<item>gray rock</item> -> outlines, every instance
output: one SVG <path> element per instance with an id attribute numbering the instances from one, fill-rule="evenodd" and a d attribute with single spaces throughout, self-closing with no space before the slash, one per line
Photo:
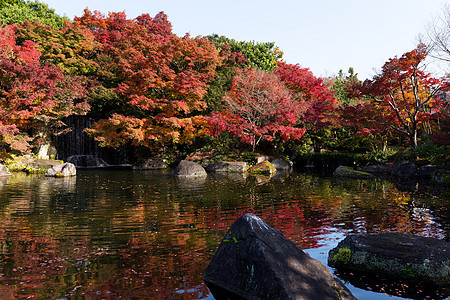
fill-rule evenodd
<path id="1" fill-rule="evenodd" d="M 246 171 L 249 165 L 245 162 L 231 162 L 219 161 L 221 162 L 216 162 L 208 164 L 205 169 L 209 172 L 233 172 L 242 173 Z"/>
<path id="2" fill-rule="evenodd" d="M 431 283 L 437 285 L 447 285 L 450 278 L 450 243 L 436 239 L 407 234 L 393 233 L 385 233 L 383 234 L 353 234 L 348 236 L 329 252 L 328 261 L 329 265 L 335 267 L 339 270 L 350 270 L 370 272 L 389 278 L 399 278 L 415 282 Z"/>
<path id="3" fill-rule="evenodd" d="M 206 176 L 207 174 L 205 170 L 200 164 L 190 161 L 182 160 L 174 170 L 172 173 L 173 176 Z"/>
<path id="4" fill-rule="evenodd" d="M 149 158 L 138 164 L 134 166 L 133 165 L 133 169 L 142 170 L 154 170 L 165 169 L 168 167 L 164 159 L 162 158 Z"/>
<path id="5" fill-rule="evenodd" d="M 321 263 L 307 255 L 291 241 L 287 239 L 277 230 L 267 225 L 262 219 L 251 214 L 245 214 L 234 223 L 227 232 L 212 260 L 204 272 L 204 279 L 216 299 L 220 299 L 242 297 L 246 299 L 355 299 L 341 281 L 333 277 L 331 271 Z"/>
<path id="6" fill-rule="evenodd" d="M 340 166 L 334 171 L 333 175 L 337 177 L 344 177 L 349 178 L 362 179 L 371 178 L 372 176 L 371 174 L 366 172 L 354 170 L 353 168 L 344 166 Z"/>
<path id="7" fill-rule="evenodd" d="M 74 164 L 65 162 L 67 163 L 65 163 L 54 166 L 47 171 L 45 175 L 51 177 L 62 177 L 75 176 L 76 174 L 76 168 Z"/>
<path id="8" fill-rule="evenodd" d="M 287 171 L 292 169 L 292 162 L 289 161 L 289 162 L 283 159 L 279 158 L 272 158 L 268 161 L 278 170 L 283 170 Z"/>
<path id="9" fill-rule="evenodd" d="M 402 177 L 412 177 L 417 175 L 417 168 L 415 163 L 413 162 L 403 161 L 396 165 L 395 165 L 391 171 L 391 174 L 395 176 Z"/>
<path id="10" fill-rule="evenodd" d="M 5 165 L 1 164 L 0 165 L 0 176 L 9 176 L 12 174 L 9 171 L 9 170 Z"/>
<path id="11" fill-rule="evenodd" d="M 74 164 L 77 168 L 98 168 L 107 167 L 108 165 L 104 160 L 93 155 L 76 155 L 68 157 L 67 162 Z"/>

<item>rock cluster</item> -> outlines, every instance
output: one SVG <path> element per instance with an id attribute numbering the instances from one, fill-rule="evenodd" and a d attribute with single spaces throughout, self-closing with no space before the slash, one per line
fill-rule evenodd
<path id="1" fill-rule="evenodd" d="M 70 163 L 64 163 L 51 167 L 45 174 L 45 176 L 52 177 L 62 177 L 75 176 L 76 174 L 76 168 L 74 164 Z"/>

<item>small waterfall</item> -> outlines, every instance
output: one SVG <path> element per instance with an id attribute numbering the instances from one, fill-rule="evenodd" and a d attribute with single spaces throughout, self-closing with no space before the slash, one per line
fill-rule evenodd
<path id="1" fill-rule="evenodd" d="M 95 119 L 89 116 L 70 116 L 62 121 L 72 130 L 66 134 L 62 134 L 56 137 L 57 159 L 67 161 L 69 157 L 84 155 L 94 157 L 104 161 L 109 165 L 128 165 L 133 162 L 132 147 L 123 146 L 116 149 L 107 147 L 100 147 L 97 142 L 84 131 L 85 128 L 90 128 L 96 121 Z"/>

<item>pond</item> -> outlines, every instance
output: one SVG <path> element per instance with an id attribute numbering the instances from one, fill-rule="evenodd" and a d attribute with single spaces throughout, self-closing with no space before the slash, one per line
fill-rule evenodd
<path id="1" fill-rule="evenodd" d="M 0 299 L 34 298 L 43 299 L 214 299 L 202 279 L 202 274 L 230 225 L 244 213 L 250 212 L 259 216 L 294 242 L 311 256 L 326 264 L 328 251 L 349 233 L 402 232 L 449 240 L 450 235 L 450 198 L 446 190 L 437 191 L 423 190 L 414 186 L 404 189 L 388 181 L 378 179 L 368 180 L 339 181 L 330 177 L 307 173 L 295 173 L 270 179 L 262 177 L 246 177 L 242 175 L 218 176 L 190 179 L 176 179 L 168 171 L 78 170 L 77 176 L 70 178 L 48 178 L 15 173 L 9 178 L 0 178 Z M 397 299 L 407 296 L 407 291 L 400 288 L 378 288 L 347 282 L 347 285 L 358 299 Z"/>

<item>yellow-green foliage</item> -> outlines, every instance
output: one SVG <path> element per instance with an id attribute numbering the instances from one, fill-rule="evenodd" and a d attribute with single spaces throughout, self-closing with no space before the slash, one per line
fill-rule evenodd
<path id="1" fill-rule="evenodd" d="M 53 166 L 59 164 L 64 162 L 60 160 L 53 160 L 37 159 L 31 156 L 27 155 L 23 156 L 19 156 L 11 155 L 11 157 L 5 161 L 5 165 L 7 166 L 10 171 L 22 171 L 28 173 L 44 173 Z"/>

